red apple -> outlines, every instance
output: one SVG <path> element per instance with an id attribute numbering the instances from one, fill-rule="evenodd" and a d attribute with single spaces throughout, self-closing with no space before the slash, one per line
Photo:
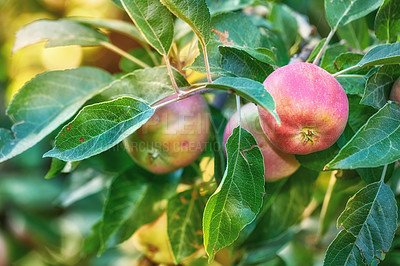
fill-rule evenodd
<path id="1" fill-rule="evenodd" d="M 394 84 L 391 90 L 390 95 L 390 100 L 395 101 L 399 103 L 400 103 L 400 77 Z"/>
<path id="2" fill-rule="evenodd" d="M 342 133 L 347 122 L 349 109 L 347 97 L 342 87 L 331 74 L 316 65 L 308 63 L 295 63 L 279 68 L 266 78 L 263 84 L 265 88 L 272 96 L 275 101 L 276 107 L 276 111 L 280 119 L 281 125 L 278 124 L 273 116 L 266 110 L 259 106 L 260 121 L 263 130 L 273 144 L 279 149 L 287 153 L 298 154 L 307 154 L 325 149 L 334 144 Z"/>
<path id="3" fill-rule="evenodd" d="M 164 106 L 157 109 L 155 113 L 148 122 L 135 132 L 124 140 L 123 143 L 126 149 L 136 163 L 151 172 L 158 174 L 169 173 L 186 166 L 190 164 L 201 154 L 205 147 L 208 139 L 210 122 L 209 111 L 206 101 L 199 95 L 195 95 L 188 98 Z M 164 102 L 174 99 L 176 95 L 168 97 Z"/>
<path id="4" fill-rule="evenodd" d="M 293 154 L 287 154 L 275 148 L 268 139 L 261 128 L 257 108 L 253 103 L 249 103 L 241 107 L 241 123 L 242 127 L 250 132 L 254 137 L 263 155 L 264 159 L 265 172 L 264 176 L 266 181 L 273 181 L 281 179 L 294 173 L 300 165 Z M 225 145 L 228 138 L 232 133 L 234 128 L 236 128 L 239 124 L 237 111 L 230 119 L 225 129 L 223 139 Z"/>

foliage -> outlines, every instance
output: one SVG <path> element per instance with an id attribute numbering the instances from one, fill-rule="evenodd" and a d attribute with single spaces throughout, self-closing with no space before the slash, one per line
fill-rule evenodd
<path id="1" fill-rule="evenodd" d="M 15 262 L 29 253 L 29 248 L 39 250 L 47 263 L 94 265 L 123 256 L 122 251 L 140 229 L 152 223 L 166 212 L 168 245 L 175 264 L 192 265 L 206 265 L 210 263 L 249 265 L 292 265 L 293 260 L 308 265 L 355 265 L 399 262 L 400 238 L 397 231 L 398 222 L 400 139 L 400 114 L 399 103 L 388 100 L 393 85 L 400 77 L 400 3 L 396 0 L 301 0 L 311 10 L 316 2 L 324 2 L 324 13 L 331 32 L 322 39 L 312 19 L 298 11 L 296 1 L 232 0 L 112 0 L 116 12 L 133 22 L 103 18 L 66 17 L 36 20 L 17 30 L 12 52 L 15 56 L 37 42 L 44 42 L 46 47 L 78 46 L 83 47 L 99 47 L 122 56 L 114 64 L 119 70 L 112 70 L 97 62 L 97 67 L 81 66 L 70 69 L 44 71 L 25 83 L 7 105 L 6 114 L 10 120 L 1 118 L 0 139 L 0 212 L 0 265 Z M 275 182 L 265 182 L 263 157 L 255 139 L 247 130 L 237 127 L 227 141 L 225 155 L 222 144 L 222 136 L 226 119 L 244 103 L 252 102 L 265 109 L 280 123 L 273 97 L 264 89 L 262 83 L 274 70 L 297 60 L 312 62 L 329 72 L 343 87 L 349 100 L 349 118 L 345 129 L 338 141 L 326 150 L 296 157 L 301 166 L 293 175 Z M 212 129 L 206 149 L 194 163 L 169 174 L 157 175 L 142 169 L 127 156 L 120 143 L 149 120 L 157 109 L 199 93 L 203 94 L 209 105 Z M 75 209 L 83 221 L 85 240 L 73 258 L 63 257 L 60 214 Z M 121 49 L 113 34 L 129 39 L 132 50 Z M 41 156 L 53 159 L 46 164 L 38 160 Z M 31 245 L 17 252 L 24 241 Z M 11 172 L 20 167 L 20 176 Z M 1 249 L 4 244 L 7 248 L 7 257 Z M 56 221 L 56 226 L 48 225 L 48 220 Z M 48 207 L 52 201 L 58 208 Z M 31 169 L 45 169 L 43 173 Z M 46 152 L 50 142 L 53 148 Z"/>

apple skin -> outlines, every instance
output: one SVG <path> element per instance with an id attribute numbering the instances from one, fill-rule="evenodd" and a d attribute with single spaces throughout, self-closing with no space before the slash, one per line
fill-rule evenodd
<path id="1" fill-rule="evenodd" d="M 157 263 L 174 264 L 174 260 L 172 251 L 170 245 L 167 232 L 167 216 L 165 211 L 159 218 L 152 223 L 146 224 L 140 227 L 133 235 L 129 241 L 133 241 L 132 242 L 135 248 L 144 254 L 152 261 Z"/>
<path id="2" fill-rule="evenodd" d="M 250 132 L 254 137 L 263 155 L 264 160 L 265 172 L 264 176 L 266 181 L 275 181 L 291 175 L 298 169 L 300 165 L 293 154 L 288 154 L 281 151 L 274 147 L 264 133 L 261 128 L 257 106 L 251 102 L 241 107 L 241 121 L 242 127 Z M 238 118 L 238 113 L 236 112 L 230 119 L 227 124 L 224 133 L 223 139 L 224 140 L 224 148 L 228 138 L 232 133 L 234 128 L 235 128 L 239 125 Z"/>
<path id="3" fill-rule="evenodd" d="M 168 104 L 157 109 L 152 117 L 140 128 L 124 140 L 123 144 L 128 153 L 137 164 L 151 172 L 157 174 L 162 174 L 169 173 L 186 166 L 192 163 L 203 151 L 206 145 L 209 136 L 210 118 L 209 110 L 206 101 L 199 95 L 194 95 L 180 101 Z M 173 95 L 158 104 L 174 99 L 177 95 Z"/>
<path id="4" fill-rule="evenodd" d="M 273 144 L 279 149 L 286 153 L 299 154 L 307 154 L 326 149 L 335 143 L 342 133 L 346 125 L 349 111 L 348 100 L 344 90 L 331 74 L 316 65 L 302 62 L 288 65 L 280 68 L 267 77 L 263 84 L 265 88 L 271 95 L 275 101 L 276 107 L 276 112 L 280 119 L 281 125 L 278 124 L 275 119 L 268 111 L 263 108 L 259 107 L 260 121 L 263 130 Z"/>
<path id="5" fill-rule="evenodd" d="M 399 103 L 400 103 L 400 77 L 394 84 L 391 90 L 389 99 L 393 101 L 395 101 Z"/>

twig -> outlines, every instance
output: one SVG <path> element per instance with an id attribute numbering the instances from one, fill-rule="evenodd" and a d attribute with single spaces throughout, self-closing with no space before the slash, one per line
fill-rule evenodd
<path id="1" fill-rule="evenodd" d="M 330 32 L 326 39 L 326 40 L 323 46 L 317 55 L 313 62 L 313 64 L 317 65 L 318 64 L 321 57 L 330 41 L 334 35 L 337 29 L 337 24 Z"/>
<path id="2" fill-rule="evenodd" d="M 111 43 L 107 42 L 101 42 L 101 45 L 106 48 L 124 57 L 137 64 L 143 68 L 149 68 L 151 67 L 139 59 L 133 56 L 116 46 Z"/>

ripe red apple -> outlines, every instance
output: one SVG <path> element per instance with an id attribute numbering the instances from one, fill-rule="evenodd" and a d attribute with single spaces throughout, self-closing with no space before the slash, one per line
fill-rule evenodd
<path id="1" fill-rule="evenodd" d="M 249 103 L 241 107 L 241 123 L 242 127 L 249 131 L 255 138 L 264 158 L 265 173 L 264 176 L 266 181 L 273 181 L 281 179 L 294 173 L 300 165 L 293 154 L 288 154 L 281 151 L 274 147 L 262 130 L 260 125 L 258 112 L 256 105 L 252 103 Z M 235 128 L 239 125 L 238 118 L 238 113 L 236 112 L 230 119 L 225 129 L 223 139 L 225 145 L 228 138 L 232 133 L 234 128 Z"/>
<path id="2" fill-rule="evenodd" d="M 307 154 L 326 149 L 335 143 L 343 131 L 347 122 L 349 109 L 347 97 L 342 87 L 331 74 L 316 65 L 308 63 L 295 63 L 279 68 L 266 78 L 263 84 L 265 88 L 272 96 L 275 101 L 276 107 L 276 111 L 280 119 L 281 125 L 278 124 L 273 116 L 266 110 L 259 106 L 260 121 L 263 130 L 273 144 L 279 149 L 287 153 L 298 154 Z"/>
<path id="3" fill-rule="evenodd" d="M 209 134 L 209 126 L 210 124 L 209 111 L 206 101 L 199 95 L 195 95 L 190 97 L 164 106 L 157 109 L 155 113 L 147 123 L 123 141 L 125 148 L 136 163 L 151 172 L 158 174 L 168 173 L 191 164 L 204 150 Z M 165 98 L 164 102 L 174 99 L 175 95 Z"/>
<path id="4" fill-rule="evenodd" d="M 399 103 L 400 103 L 400 77 L 394 84 L 391 90 L 390 95 L 390 100 L 395 101 Z"/>

